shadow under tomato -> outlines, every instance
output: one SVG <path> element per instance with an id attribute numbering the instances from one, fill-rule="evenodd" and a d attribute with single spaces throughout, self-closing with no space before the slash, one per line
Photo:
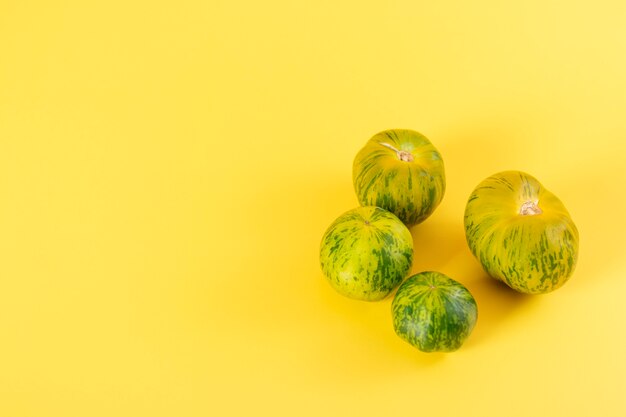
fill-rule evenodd
<path id="1" fill-rule="evenodd" d="M 424 222 L 411 228 L 411 233 L 413 237 L 414 252 L 414 256 L 411 274 L 413 274 L 424 271 L 435 271 L 439 270 L 459 255 L 466 245 L 464 232 L 462 224 L 462 219 L 454 219 L 439 213 L 434 213 L 431 217 Z"/>
<path id="2" fill-rule="evenodd" d="M 539 302 L 541 295 L 529 295 L 515 291 L 502 282 L 490 277 L 479 267 L 473 269 L 472 273 L 468 274 L 468 279 L 465 284 L 474 297 L 478 307 L 478 318 L 477 323 L 465 346 L 469 348 L 482 344 L 489 338 L 497 337 L 500 329 L 516 315 L 526 309 L 530 309 Z"/>
<path id="3" fill-rule="evenodd" d="M 332 321 L 324 320 L 328 329 L 327 337 L 316 340 L 316 348 L 310 359 L 319 362 L 319 358 L 324 358 L 324 367 L 332 367 L 335 372 L 342 369 L 349 370 L 352 378 L 366 379 L 376 375 L 393 375 L 406 369 L 407 365 L 422 368 L 436 366 L 446 360 L 449 356 L 441 352 L 428 353 L 422 352 L 399 337 L 394 330 L 391 309 L 394 293 L 381 301 L 371 302 L 351 300 L 337 294 L 327 285 L 321 285 L 326 300 L 325 309 L 320 315 L 334 317 Z M 327 364 L 329 358 L 336 363 Z"/>
<path id="4" fill-rule="evenodd" d="M 570 280 L 563 288 L 574 287 L 582 289 L 588 285 L 594 285 L 598 280 L 613 279 L 622 279 L 621 274 L 615 274 L 615 265 L 623 264 L 626 251 L 626 200 L 621 193 L 616 192 L 615 185 L 626 183 L 626 172 L 623 167 L 623 160 L 608 156 L 602 160 L 588 160 L 587 169 L 574 168 L 566 175 L 546 181 L 544 185 L 561 199 L 568 210 L 579 232 L 579 254 L 576 268 Z"/>

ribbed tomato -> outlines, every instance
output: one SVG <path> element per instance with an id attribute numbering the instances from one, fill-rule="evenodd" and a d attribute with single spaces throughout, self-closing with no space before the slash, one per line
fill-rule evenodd
<path id="1" fill-rule="evenodd" d="M 465 212 L 465 227 L 467 242 L 472 252 L 489 275 L 504 282 L 512 288 L 520 292 L 534 294 L 550 292 L 562 286 L 572 275 L 578 258 L 579 236 L 578 231 L 563 203 L 534 177 L 526 173 L 518 171 L 506 171 L 490 176 L 479 184 L 472 193 L 468 201 Z"/>

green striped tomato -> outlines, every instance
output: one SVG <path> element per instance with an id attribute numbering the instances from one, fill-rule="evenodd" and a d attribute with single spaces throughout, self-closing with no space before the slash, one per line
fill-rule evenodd
<path id="1" fill-rule="evenodd" d="M 408 226 L 416 225 L 429 217 L 442 200 L 445 190 L 445 178 L 443 161 L 439 152 L 425 136 L 412 130 L 395 129 L 381 132 L 372 137 L 356 156 L 353 165 L 353 183 L 360 204 L 364 206 L 371 205 L 378 206 L 394 213 Z"/>
<path id="2" fill-rule="evenodd" d="M 422 272 L 408 278 L 399 288 L 392 303 L 393 326 L 397 335 L 420 350 L 426 352 L 449 352 L 457 350 L 469 336 L 473 329 L 477 320 L 477 306 L 475 300 L 469 291 L 460 283 L 439 272 Z"/>
<path id="3" fill-rule="evenodd" d="M 562 286 L 570 277 L 574 270 L 578 255 L 579 237 L 577 229 L 568 212 L 560 200 L 553 194 L 541 185 L 537 179 L 527 173 L 516 171 L 506 171 L 491 176 L 480 183 L 471 194 L 465 210 L 465 228 L 467 241 L 471 251 L 490 276 L 504 282 L 512 288 L 522 293 L 537 294 L 550 292 Z"/>
<path id="4" fill-rule="evenodd" d="M 413 252 L 413 239 L 408 229 L 395 215 L 378 207 L 366 206 L 351 210 L 343 214 L 333 222 L 323 236 L 320 247 L 320 262 L 322 271 L 333 288 L 341 294 L 350 298 L 367 301 L 375 301 L 383 299 L 397 287 L 408 273 L 412 264 Z"/>

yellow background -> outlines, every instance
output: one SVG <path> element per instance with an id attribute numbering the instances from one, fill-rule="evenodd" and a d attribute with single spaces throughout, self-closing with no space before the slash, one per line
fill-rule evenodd
<path id="1" fill-rule="evenodd" d="M 274 1 L 0 1 L 0 415 L 9 417 L 184 416 L 261 415 L 397 416 L 401 415 L 626 416 L 626 220 L 626 7 L 624 1 Z M 440 208 L 424 223 L 412 229 L 416 252 L 413 271 L 440 270 L 467 285 L 479 304 L 479 321 L 465 345 L 453 354 L 422 354 L 395 336 L 390 317 L 391 298 L 378 303 L 355 302 L 338 296 L 325 281 L 318 266 L 318 245 L 324 230 L 339 214 L 358 205 L 351 184 L 352 158 L 369 137 L 382 129 L 411 128 L 426 134 L 443 153 L 449 187 Z M 467 196 L 481 179 L 504 168 L 527 170 L 564 201 L 581 232 L 580 259 L 574 277 L 560 291 L 544 296 L 522 296 L 487 278 L 465 245 L 462 217 Z"/>

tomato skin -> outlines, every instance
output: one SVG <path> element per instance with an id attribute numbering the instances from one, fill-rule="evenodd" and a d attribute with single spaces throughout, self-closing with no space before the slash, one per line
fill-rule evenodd
<path id="1" fill-rule="evenodd" d="M 451 352 L 459 349 L 471 333 L 476 323 L 478 314 L 476 301 L 468 289 L 460 283 L 441 273 L 433 271 L 425 271 L 412 276 L 405 281 L 397 291 L 392 304 L 392 313 L 394 329 L 398 336 L 416 348 L 424 352 Z"/>
<path id="2" fill-rule="evenodd" d="M 466 205 L 464 221 L 467 242 L 471 251 L 491 277 L 502 281 L 517 291 L 530 294 L 539 294 L 551 292 L 565 284 L 573 274 L 578 257 L 579 239 L 578 231 L 569 213 L 561 201 L 535 178 L 529 174 L 519 171 L 505 171 L 493 175 L 482 181 L 471 194 Z"/>
<path id="3" fill-rule="evenodd" d="M 320 266 L 327 280 L 336 291 L 349 298 L 365 301 L 376 301 L 384 299 L 397 287 L 408 274 L 413 261 L 413 240 L 409 229 L 393 214 L 379 207 L 369 206 L 356 208 L 341 215 L 332 223 L 323 236 L 320 246 Z"/>
<path id="4" fill-rule="evenodd" d="M 371 138 L 355 157 L 353 165 L 353 182 L 359 203 L 363 206 L 373 205 L 383 208 L 395 214 L 409 227 L 422 222 L 431 215 L 443 198 L 446 186 L 443 160 L 439 152 L 426 137 L 415 131 L 404 129 L 393 129 L 378 133 Z"/>

